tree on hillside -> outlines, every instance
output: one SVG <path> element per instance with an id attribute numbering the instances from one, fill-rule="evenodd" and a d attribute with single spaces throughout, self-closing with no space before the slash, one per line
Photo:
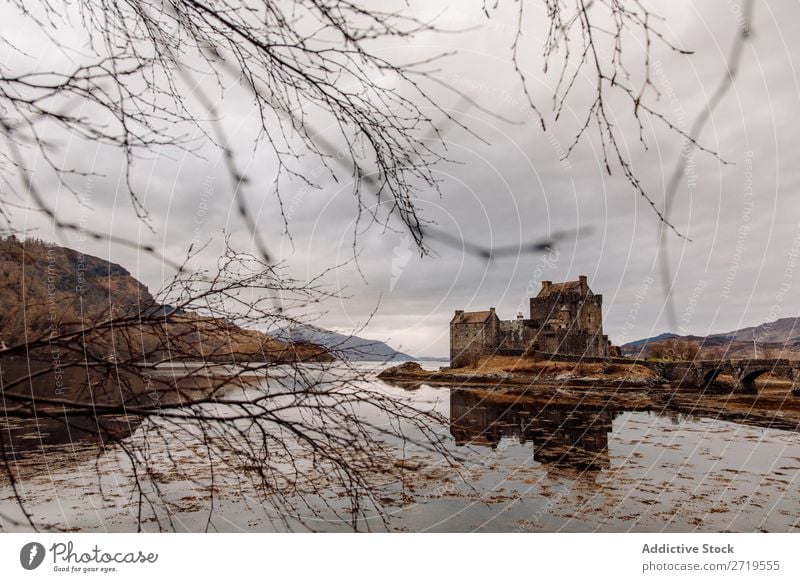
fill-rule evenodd
<path id="1" fill-rule="evenodd" d="M 38 318 L 57 314 L 46 328 L 30 327 L 22 340 L 0 351 L 2 358 L 29 358 L 37 365 L 16 375 L 3 368 L 5 418 L 45 418 L 91 434 L 108 445 L 103 458 L 114 457 L 133 485 L 129 495 L 139 528 L 152 517 L 163 530 L 175 527 L 161 462 L 203 491 L 211 520 L 222 480 L 235 474 L 239 486 L 273 506 L 279 518 L 297 524 L 320 512 L 306 500 L 337 490 L 349 503 L 332 511 L 357 528 L 373 507 L 380 514 L 382 497 L 374 476 L 394 472 L 385 438 L 411 439 L 448 457 L 435 433 L 438 416 L 415 410 L 402 398 L 366 387 L 368 378 L 352 367 L 322 362 L 309 365 L 301 354 L 279 358 L 266 346 L 261 361 L 246 368 L 220 370 L 216 358 L 208 358 L 198 368 L 156 377 L 153 364 L 195 357 L 197 341 L 239 364 L 242 357 L 230 335 L 248 327 L 286 327 L 300 322 L 307 308 L 337 293 L 320 287 L 319 280 L 297 281 L 288 278 L 270 249 L 245 198 L 245 189 L 273 184 L 274 197 L 263 201 L 278 207 L 289 230 L 282 194 L 290 183 L 317 186 L 323 180 L 350 175 L 356 219 L 403 227 L 423 254 L 434 244 L 457 244 L 482 257 L 545 250 L 555 243 L 545 233 L 521 248 L 487 248 L 457 239 L 425 220 L 418 210 L 417 193 L 439 188 L 433 169 L 448 155 L 437 138 L 448 126 L 471 130 L 432 98 L 431 87 L 448 86 L 432 72 L 439 57 L 417 62 L 390 60 L 380 49 L 382 41 L 403 41 L 439 32 L 438 24 L 415 17 L 406 7 L 345 0 L 83 0 L 63 4 L 11 0 L 16 26 L 42 41 L 42 55 L 29 55 L 9 33 L 0 33 L 0 45 L 9 57 L 0 68 L 0 132 L 2 136 L 0 210 L 6 233 L 25 235 L 13 218 L 16 206 L 31 206 L 51 220 L 57 231 L 132 247 L 172 268 L 173 276 L 155 296 L 156 304 L 119 314 L 106 309 L 77 321 L 41 305 Z M 604 169 L 623 173 L 636 193 L 648 199 L 661 223 L 672 229 L 668 216 L 638 177 L 609 101 L 620 94 L 644 147 L 644 126 L 657 122 L 694 147 L 703 148 L 695 134 L 678 126 L 659 110 L 651 76 L 650 50 L 685 51 L 667 42 L 656 15 L 639 2 L 545 0 L 546 45 L 534 48 L 523 37 L 527 1 L 482 7 L 487 22 L 504 5 L 519 7 L 518 34 L 510 41 L 511 69 L 542 128 L 558 120 L 586 74 L 593 78 L 592 96 L 570 150 L 590 135 L 601 139 Z M 75 181 L 93 174 L 92 162 L 66 154 L 91 142 L 113 149 L 122 161 L 121 182 L 144 225 L 149 223 L 148 208 L 135 180 L 139 160 L 170 151 L 192 152 L 209 143 L 220 149 L 230 181 L 227 190 L 258 251 L 253 257 L 230 248 L 214 269 L 192 271 L 183 257 L 165 256 L 159 249 L 63 217 L 52 194 L 40 186 L 48 173 L 79 198 Z M 267 179 L 241 166 L 226 126 L 226 90 L 233 85 L 248 94 L 257 113 L 260 146 L 270 149 L 278 171 Z M 0 472 L 13 489 L 26 524 L 42 526 L 18 485 L 27 474 L 17 442 L 0 438 Z M 542 49 L 547 67 L 561 69 L 550 112 L 536 102 L 522 56 Z M 53 377 L 83 382 L 74 394 L 43 394 L 36 379 Z M 189 458 L 152 458 L 151 444 L 180 441 Z M 132 348 L 110 358 L 86 348 L 104 342 Z M 369 426 L 357 412 L 370 406 L 391 421 Z M 635 71 L 626 59 L 633 38 L 646 47 Z M 310 155 L 326 169 L 323 177 L 308 174 L 303 163 Z M 185 322 L 185 312 L 196 313 L 208 324 L 201 331 Z M 268 384 L 253 384 L 252 375 L 276 374 Z M 323 125 L 337 128 L 334 137 L 322 138 L 318 132 Z M 203 466 L 200 474 L 181 469 L 190 460 Z M 373 200 L 386 201 L 384 215 L 371 210 Z M 6 525 L 16 518 L 0 515 Z"/>
<path id="2" fill-rule="evenodd" d="M 652 344 L 648 346 L 648 357 L 652 359 L 686 361 L 691 361 L 698 359 L 701 349 L 700 344 L 694 341 L 683 339 L 671 339 Z"/>

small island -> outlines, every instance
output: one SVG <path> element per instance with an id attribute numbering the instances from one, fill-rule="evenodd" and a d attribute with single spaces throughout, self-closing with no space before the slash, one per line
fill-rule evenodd
<path id="1" fill-rule="evenodd" d="M 378 375 L 383 380 L 411 389 L 426 384 L 448 385 L 482 392 L 550 403 L 579 404 L 621 407 L 628 409 L 659 410 L 666 408 L 719 415 L 729 418 L 795 428 L 800 425 L 800 361 L 781 358 L 730 358 L 702 359 L 700 349 L 686 351 L 693 357 L 663 358 L 623 357 L 620 348 L 613 345 L 603 333 L 602 296 L 592 292 L 584 275 L 577 280 L 560 283 L 544 281 L 538 295 L 530 299 L 530 317 L 520 314 L 512 321 L 500 321 L 495 309 L 474 312 L 456 311 L 450 323 L 450 366 L 430 372 L 414 361 L 388 368 Z"/>

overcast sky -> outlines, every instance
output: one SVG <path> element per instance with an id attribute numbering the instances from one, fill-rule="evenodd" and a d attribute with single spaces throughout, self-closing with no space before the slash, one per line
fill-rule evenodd
<path id="1" fill-rule="evenodd" d="M 319 308 L 316 324 L 342 331 L 358 328 L 372 317 L 362 336 L 389 341 L 392 346 L 415 355 L 448 355 L 448 322 L 455 309 L 477 310 L 496 307 L 501 318 L 513 318 L 544 280 L 572 280 L 585 273 L 593 290 L 604 295 L 604 327 L 615 344 L 668 331 L 706 335 L 800 314 L 794 264 L 800 257 L 800 146 L 800 92 L 794 64 L 800 54 L 800 4 L 756 2 L 753 35 L 746 46 L 736 81 L 699 139 L 731 164 L 724 165 L 714 156 L 696 152 L 691 158 L 692 175 L 683 181 L 671 216 L 677 228 L 693 241 L 667 235 L 677 329 L 664 312 L 664 287 L 657 260 L 659 219 L 615 166 L 612 177 L 604 173 L 596 131 L 564 161 L 560 159 L 579 125 L 592 87 L 582 81 L 565 115 L 555 124 L 549 111 L 554 76 L 543 76 L 540 54 L 545 28 L 533 10 L 525 27 L 523 64 L 534 99 L 548 114 L 549 132 L 544 134 L 527 107 L 511 62 L 514 2 L 487 22 L 477 6 L 457 2 L 458 9 L 438 14 L 442 27 L 472 29 L 458 34 L 423 34 L 413 44 L 381 47 L 389 59 L 411 60 L 455 47 L 459 53 L 439 63 L 439 76 L 512 124 L 486 114 L 434 84 L 429 87 L 434 100 L 464 121 L 481 139 L 451 126 L 443 134 L 451 161 L 436 167 L 442 193 L 419 192 L 419 209 L 444 231 L 484 245 L 513 244 L 546 238 L 553 232 L 573 232 L 550 253 L 512 256 L 487 261 L 432 240 L 433 255 L 421 258 L 406 234 L 374 227 L 360 232 L 358 260 L 332 273 L 330 285 L 346 287 L 343 297 Z M 121 164 L 118 152 L 81 146 L 69 151 L 76 159 L 91 156 L 105 175 L 84 186 L 91 209 L 79 210 L 67 195 L 59 195 L 59 208 L 68 215 L 81 216 L 96 226 L 158 244 L 167 253 L 180 258 L 191 240 L 212 240 L 207 259 L 212 259 L 224 229 L 246 248 L 250 240 L 235 211 L 225 171 L 215 150 L 206 148 L 204 157 L 161 157 L 139 164 L 140 177 L 155 234 L 137 222 L 118 181 Z M 312 158 L 304 169 L 324 183 L 319 191 L 296 184 L 283 190 L 293 240 L 282 235 L 282 221 L 269 190 L 276 166 L 267 149 L 253 153 L 254 112 L 234 95 L 223 109 L 239 160 L 254 181 L 247 190 L 248 204 L 259 212 L 258 220 L 266 245 L 302 278 L 352 258 L 354 206 L 351 184 L 328 180 Z M 659 3 L 668 36 L 695 54 L 683 57 L 655 45 L 653 77 L 662 94 L 656 106 L 679 126 L 689 126 L 725 73 L 726 56 L 739 27 L 738 2 L 687 2 Z M 626 135 L 635 172 L 661 206 L 665 184 L 681 153 L 682 140 L 662 127 L 646 128 L 649 150 L 643 150 L 634 131 Z M 152 259 L 120 246 L 86 247 L 81 249 L 123 264 L 152 289 L 158 289 L 168 271 Z M 54 237 L 40 217 L 23 212 L 26 223 L 46 239 Z M 619 104 L 613 109 L 621 127 L 629 127 L 630 109 Z M 56 194 L 55 183 L 44 183 Z"/>

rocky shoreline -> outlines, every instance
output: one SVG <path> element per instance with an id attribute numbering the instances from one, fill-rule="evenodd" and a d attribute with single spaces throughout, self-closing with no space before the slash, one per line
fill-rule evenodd
<path id="1" fill-rule="evenodd" d="M 642 366 L 631 365 L 629 370 L 617 365 L 600 367 L 599 373 L 594 374 L 571 364 L 564 366 L 543 366 L 536 370 L 487 370 L 479 368 L 442 368 L 437 371 L 424 370 L 417 362 L 407 362 L 386 369 L 377 375 L 380 379 L 399 383 L 454 384 L 484 385 L 529 388 L 533 384 L 547 386 L 606 386 L 610 384 L 617 388 L 627 387 L 632 388 L 652 387 L 662 384 L 667 388 L 670 384 Z"/>
<path id="2" fill-rule="evenodd" d="M 534 403 L 608 407 L 618 409 L 650 411 L 670 410 L 698 416 L 709 416 L 738 423 L 800 431 L 800 397 L 792 390 L 791 382 L 767 380 L 752 394 L 737 392 L 722 383 L 709 388 L 669 383 L 652 372 L 648 373 L 631 363 L 629 370 L 617 364 L 613 369 L 584 370 L 577 366 L 543 366 L 526 370 L 507 371 L 483 367 L 427 371 L 413 361 L 383 370 L 378 376 L 383 381 L 409 389 L 416 389 L 423 385 L 436 385 L 483 393 L 495 400 L 506 398 L 509 402 L 523 400 Z"/>

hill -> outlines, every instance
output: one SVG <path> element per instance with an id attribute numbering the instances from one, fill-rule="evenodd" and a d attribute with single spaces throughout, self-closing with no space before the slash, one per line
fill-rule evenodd
<path id="1" fill-rule="evenodd" d="M 787 344 L 800 342 L 800 317 L 794 318 L 782 318 L 775 321 L 752 327 L 747 327 L 730 332 L 710 335 L 709 338 L 719 338 L 728 339 L 736 341 L 747 341 L 752 342 L 754 338 L 759 342 L 779 343 Z"/>
<path id="2" fill-rule="evenodd" d="M 33 239 L 22 241 L 13 236 L 0 239 L 0 304 L 4 305 L 0 313 L 0 339 L 8 345 L 22 343 L 26 338 L 36 338 L 51 332 L 54 324 L 69 324 L 97 318 L 107 313 L 118 316 L 154 305 L 155 301 L 145 286 L 132 277 L 128 271 L 119 265 L 73 250 Z"/>
<path id="3" fill-rule="evenodd" d="M 706 336 L 680 335 L 668 333 L 627 343 L 621 346 L 623 355 L 645 357 L 650 349 L 657 346 L 664 346 L 670 342 L 679 341 L 696 342 L 700 347 L 700 359 L 733 358 L 779 358 L 800 359 L 800 317 L 795 318 L 784 318 L 758 325 L 723 333 L 711 334 Z"/>
<path id="4" fill-rule="evenodd" d="M 624 355 L 632 355 L 641 352 L 646 352 L 647 346 L 650 344 L 654 344 L 662 341 L 681 337 L 676 334 L 666 332 L 649 338 L 646 338 L 629 342 L 621 346 Z"/>
<path id="5" fill-rule="evenodd" d="M 77 333 L 76 338 L 58 347 L 70 357 L 83 359 L 83 348 L 90 357 L 122 360 L 197 360 L 227 362 L 333 360 L 325 349 L 302 342 L 288 343 L 256 330 L 242 328 L 224 320 L 188 311 L 178 311 L 158 303 L 146 287 L 120 265 L 67 248 L 32 239 L 22 241 L 13 236 L 0 239 L 0 326 L 0 341 L 10 347 L 39 340 L 40 351 L 46 351 L 52 334 Z"/>
<path id="6" fill-rule="evenodd" d="M 409 361 L 417 359 L 405 353 L 396 350 L 384 342 L 362 338 L 354 335 L 348 335 L 310 325 L 298 325 L 288 330 L 276 332 L 274 336 L 285 341 L 310 343 L 322 346 L 342 359 L 357 361 Z"/>

